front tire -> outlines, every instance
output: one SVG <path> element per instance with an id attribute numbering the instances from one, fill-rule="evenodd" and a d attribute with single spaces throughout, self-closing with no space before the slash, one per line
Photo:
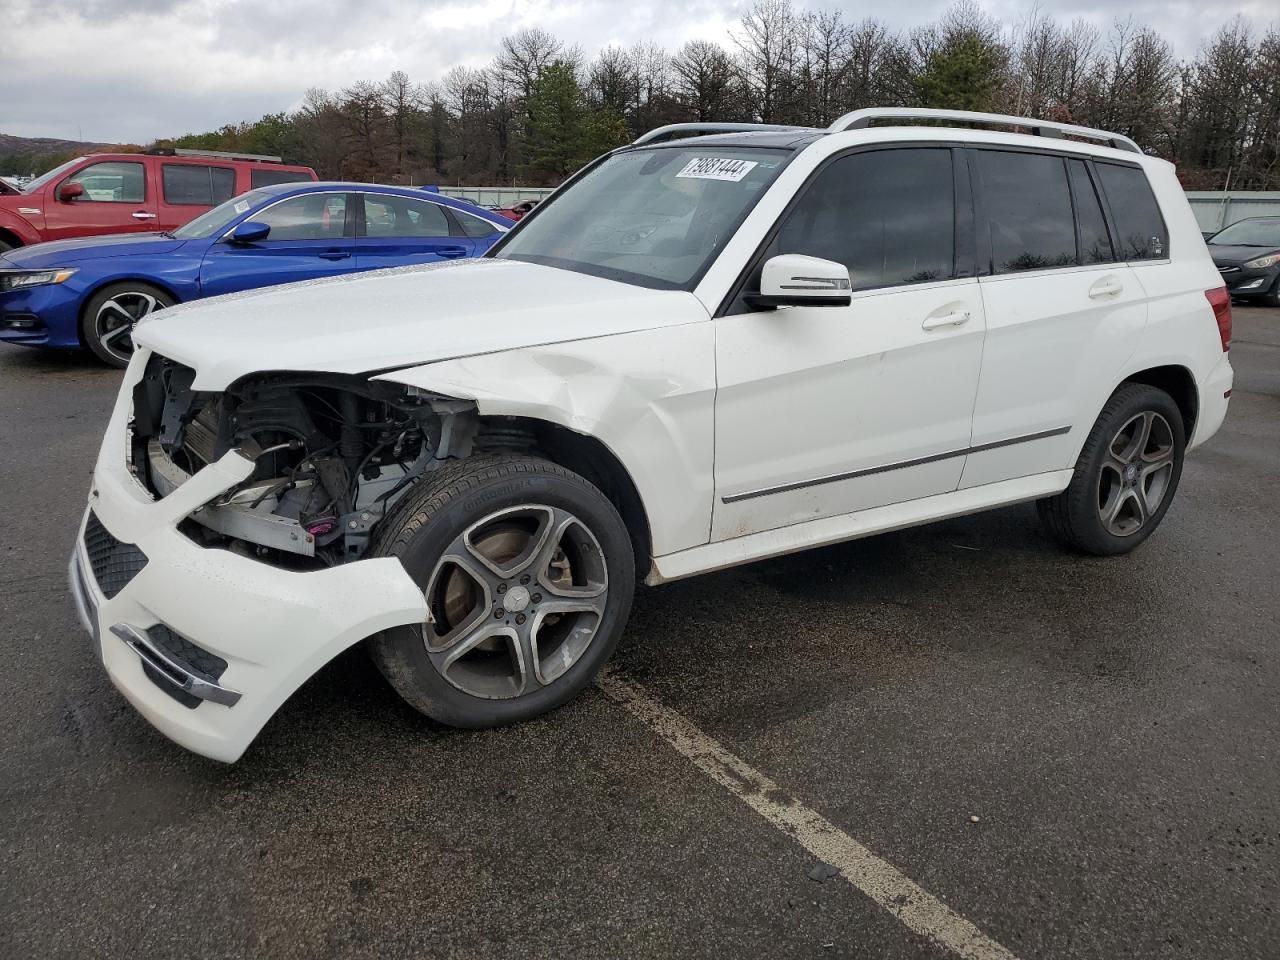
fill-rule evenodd
<path id="1" fill-rule="evenodd" d="M 86 302 L 81 319 L 81 343 L 108 365 L 120 368 L 126 367 L 133 354 L 132 331 L 137 322 L 157 310 L 173 305 L 176 301 L 170 294 L 143 282 L 127 281 L 104 287 Z"/>
<path id="2" fill-rule="evenodd" d="M 587 480 L 549 461 L 529 456 L 487 456 L 460 461 L 427 476 L 380 526 L 370 551 L 373 556 L 395 556 L 426 594 L 431 622 L 387 630 L 371 641 L 372 658 L 397 692 L 412 706 L 437 721 L 456 727 L 483 728 L 527 720 L 562 705 L 589 684 L 614 650 L 629 614 L 634 586 L 634 555 L 627 529 L 613 504 Z"/>
<path id="3" fill-rule="evenodd" d="M 1169 509 L 1179 482 L 1185 454 L 1185 429 L 1179 408 L 1168 394 L 1150 385 L 1130 383 L 1121 386 L 1108 401 L 1085 442 L 1069 486 L 1060 494 L 1037 502 L 1038 513 L 1047 532 L 1060 541 L 1083 552 L 1101 556 L 1123 554 L 1133 550 L 1153 532 Z"/>

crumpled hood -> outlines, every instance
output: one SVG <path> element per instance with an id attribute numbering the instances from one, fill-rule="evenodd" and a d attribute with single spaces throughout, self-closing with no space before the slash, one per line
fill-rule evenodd
<path id="1" fill-rule="evenodd" d="M 243 292 L 177 306 L 158 313 L 134 329 L 134 342 L 197 370 L 193 389 L 219 391 L 247 374 L 266 371 L 308 371 L 359 374 L 529 346 L 611 335 L 709 319 L 705 308 L 690 292 L 653 290 L 560 269 L 509 260 L 477 259 L 399 268 Z"/>
<path id="2" fill-rule="evenodd" d="M 1208 244 L 1208 249 L 1215 263 L 1220 266 L 1238 265 L 1246 261 L 1256 259 L 1280 252 L 1277 248 L 1254 246 Z"/>
<path id="3" fill-rule="evenodd" d="M 5 257 L 16 267 L 38 269 L 76 264 L 88 260 L 137 255 L 153 256 L 172 252 L 187 242 L 156 233 L 114 235 L 38 243 L 6 252 Z"/>

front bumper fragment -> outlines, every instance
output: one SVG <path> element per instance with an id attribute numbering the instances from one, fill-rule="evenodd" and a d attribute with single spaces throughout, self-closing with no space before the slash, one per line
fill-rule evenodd
<path id="1" fill-rule="evenodd" d="M 145 350 L 139 350 L 127 372 L 95 468 L 89 508 L 112 538 L 139 547 L 149 561 L 110 599 L 93 578 L 84 543 L 85 520 L 81 524 L 70 568 L 71 590 L 80 617 L 113 684 L 150 723 L 174 741 L 202 755 L 227 762 L 236 760 L 288 696 L 339 652 L 373 634 L 397 625 L 421 623 L 428 617 L 424 596 L 396 558 L 375 558 L 312 571 L 285 570 L 227 550 L 200 546 L 176 528 L 188 514 L 247 477 L 252 464 L 232 452 L 195 474 L 169 496 L 155 501 L 126 468 L 125 447 L 131 392 L 145 365 Z M 223 692 L 199 687 L 193 680 L 211 680 L 165 656 L 161 645 L 138 641 L 159 624 L 227 664 L 213 684 Z M 158 685 L 156 675 L 175 682 L 169 691 Z M 197 698 L 194 708 L 172 695 Z"/>

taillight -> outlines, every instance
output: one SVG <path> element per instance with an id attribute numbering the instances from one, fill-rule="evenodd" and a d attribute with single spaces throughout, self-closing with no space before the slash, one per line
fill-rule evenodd
<path id="1" fill-rule="evenodd" d="M 1223 352 L 1229 350 L 1232 328 L 1231 301 L 1226 286 L 1205 291 L 1205 296 L 1213 310 L 1220 336 Z"/>

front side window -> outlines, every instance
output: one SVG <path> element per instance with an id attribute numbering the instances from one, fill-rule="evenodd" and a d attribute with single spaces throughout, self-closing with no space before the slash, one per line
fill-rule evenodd
<path id="1" fill-rule="evenodd" d="M 997 274 L 1071 266 L 1077 263 L 1075 226 L 1065 164 L 1061 157 L 1037 154 L 975 149 L 972 154 L 982 189 L 982 199 L 990 236 L 992 269 Z"/>
<path id="2" fill-rule="evenodd" d="M 211 206 L 225 201 L 234 195 L 235 173 L 232 168 L 192 164 L 167 164 L 162 164 L 162 187 L 165 203 L 173 205 L 198 205 Z"/>
<path id="3" fill-rule="evenodd" d="M 547 202 L 504 241 L 495 257 L 533 262 L 658 289 L 687 289 L 696 283 L 785 164 L 790 151 L 709 145 L 647 148 L 614 154 Z"/>
<path id="4" fill-rule="evenodd" d="M 98 202 L 141 203 L 145 200 L 145 166 L 139 162 L 107 161 L 89 165 L 71 176 L 64 182 L 81 184 L 85 192 L 82 199 Z"/>
<path id="5" fill-rule="evenodd" d="M 365 194 L 363 200 L 365 219 L 365 235 L 369 237 L 412 237 L 431 238 L 448 237 L 451 231 L 448 216 L 439 205 L 431 202 L 390 195 Z"/>
<path id="6" fill-rule="evenodd" d="M 269 225 L 271 230 L 267 239 L 272 241 L 289 240 L 326 240 L 343 238 L 345 232 L 346 194 L 306 194 L 282 201 L 253 216 L 251 220 Z"/>
<path id="7" fill-rule="evenodd" d="M 799 253 L 845 264 L 849 270 L 852 289 L 858 290 L 949 279 L 954 276 L 955 208 L 951 151 L 937 148 L 909 148 L 858 153 L 835 160 L 818 175 L 784 219 L 765 257 Z"/>
<path id="8" fill-rule="evenodd" d="M 1116 226 L 1118 251 L 1122 259 L 1129 261 L 1149 259 L 1162 259 L 1168 257 L 1168 234 L 1157 203 L 1144 171 L 1139 168 L 1097 161 L 1095 165 Z"/>

